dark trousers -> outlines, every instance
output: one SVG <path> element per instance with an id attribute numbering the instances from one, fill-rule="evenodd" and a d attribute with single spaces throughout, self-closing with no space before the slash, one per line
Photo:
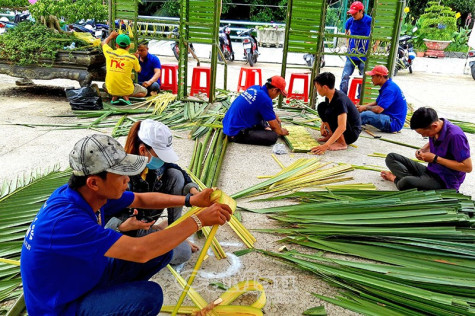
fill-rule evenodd
<path id="1" fill-rule="evenodd" d="M 235 143 L 249 144 L 269 146 L 275 144 L 279 136 L 277 133 L 271 130 L 266 130 L 267 125 L 266 122 L 262 122 L 262 123 L 248 129 L 241 130 L 237 135 L 230 137 L 230 141 L 237 142 Z"/>
<path id="2" fill-rule="evenodd" d="M 118 259 L 109 258 L 109 264 L 97 286 L 90 292 L 80 299 L 78 303 L 77 315 L 83 316 L 92 315 L 115 315 L 119 316 L 124 315 L 157 315 L 161 308 L 163 301 L 163 293 L 161 287 L 156 283 L 148 280 L 159 271 L 167 265 L 172 257 L 172 252 L 170 252 L 144 263 L 136 263 Z"/>
<path id="3" fill-rule="evenodd" d="M 406 190 L 414 188 L 421 190 L 431 190 L 444 189 L 445 185 L 439 176 L 429 171 L 426 166 L 412 160 L 396 153 L 391 153 L 387 155 L 385 162 L 387 166 L 396 177 L 395 181 L 396 187 L 400 190 Z"/>
<path id="4" fill-rule="evenodd" d="M 321 102 L 317 107 L 318 114 L 322 121 L 322 122 L 327 123 L 330 127 L 332 133 L 334 133 L 338 126 L 337 121 L 329 119 L 332 115 L 331 110 L 327 102 Z M 346 144 L 349 145 L 353 143 L 358 139 L 361 132 L 361 128 L 355 128 L 347 123 L 346 129 L 343 135 Z"/>

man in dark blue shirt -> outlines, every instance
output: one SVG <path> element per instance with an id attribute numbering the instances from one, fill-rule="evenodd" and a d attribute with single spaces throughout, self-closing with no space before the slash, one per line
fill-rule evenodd
<path id="1" fill-rule="evenodd" d="M 143 42 L 138 45 L 136 55 L 139 60 L 140 65 L 142 70 L 138 75 L 138 83 L 147 89 L 149 95 L 156 95 L 160 90 L 161 63 L 158 57 L 149 53 L 148 42 Z"/>
<path id="2" fill-rule="evenodd" d="M 281 122 L 273 109 L 272 99 L 276 98 L 281 94 L 287 96 L 285 91 L 286 85 L 285 79 L 279 76 L 274 76 L 268 80 L 264 86 L 255 85 L 250 87 L 234 100 L 226 114 L 223 120 L 223 131 L 232 141 L 240 143 L 262 145 L 272 145 L 276 143 L 277 139 L 280 135 L 288 135 L 288 131 L 281 127 Z"/>
<path id="3" fill-rule="evenodd" d="M 407 105 L 406 100 L 400 88 L 388 77 L 389 71 L 385 66 L 379 65 L 374 67 L 374 69 L 365 73 L 372 77 L 372 81 L 374 85 L 381 86 L 378 97 L 375 102 L 370 103 L 366 105 L 357 106 L 358 110 L 361 114 L 362 125 L 369 124 L 384 132 L 392 133 L 400 131 L 404 125 L 407 113 Z"/>
<path id="4" fill-rule="evenodd" d="M 211 188 L 191 196 L 177 196 L 158 193 L 134 193 L 126 190 L 130 175 L 140 173 L 147 164 L 148 157 L 126 154 L 122 146 L 110 136 L 96 134 L 84 138 L 77 142 L 69 156 L 70 165 L 73 171 L 69 183 L 58 188 L 45 203 L 36 216 L 26 234 L 21 252 L 21 271 L 25 301 L 28 315 L 157 315 L 161 308 L 163 300 L 163 293 L 159 285 L 148 280 L 169 262 L 174 248 L 203 226 L 221 225 L 230 219 L 231 209 L 227 205 L 216 203 L 212 205 L 210 198 Z M 104 227 L 105 219 L 126 207 L 150 209 L 182 205 L 210 206 L 169 229 L 155 232 L 143 237 L 133 238 Z"/>
<path id="5" fill-rule="evenodd" d="M 364 6 L 359 0 L 352 3 L 348 12 L 352 17 L 348 19 L 345 25 L 345 35 L 365 36 L 369 36 L 371 31 L 372 18 L 364 13 Z M 344 67 L 340 86 L 340 90 L 346 94 L 348 93 L 348 83 L 350 77 L 353 73 L 357 65 L 360 75 L 364 72 L 364 64 L 366 57 L 348 56 Z M 348 54 L 366 54 L 369 46 L 369 40 L 357 39 L 349 39 L 348 44 Z"/>

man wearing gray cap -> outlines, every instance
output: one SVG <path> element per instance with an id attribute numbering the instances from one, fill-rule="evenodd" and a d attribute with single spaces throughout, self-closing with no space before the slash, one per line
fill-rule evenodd
<path id="1" fill-rule="evenodd" d="M 227 205 L 217 203 L 210 205 L 211 188 L 190 197 L 176 196 L 159 193 L 134 193 L 126 190 L 130 175 L 140 173 L 147 164 L 147 157 L 127 154 L 119 143 L 109 136 L 96 134 L 84 138 L 77 142 L 69 156 L 73 173 L 68 184 L 60 187 L 49 197 L 33 221 L 25 236 L 21 257 L 21 271 L 26 305 L 29 315 L 157 315 L 163 303 L 163 294 L 159 285 L 148 280 L 169 262 L 172 255 L 171 250 L 203 226 L 221 225 L 230 219 L 231 211 Z M 166 231 L 160 231 L 138 238 L 129 237 L 104 227 L 104 218 L 126 207 L 148 209 L 154 209 L 182 205 L 210 206 Z"/>

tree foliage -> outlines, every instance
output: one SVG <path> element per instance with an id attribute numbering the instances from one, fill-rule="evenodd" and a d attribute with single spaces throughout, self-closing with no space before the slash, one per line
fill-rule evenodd
<path id="1" fill-rule="evenodd" d="M 23 8 L 28 6 L 29 4 L 28 0 L 0 0 L 0 8 Z"/>
<path id="2" fill-rule="evenodd" d="M 30 13 L 38 22 L 43 17 L 55 16 L 64 18 L 66 23 L 74 23 L 82 19 L 94 19 L 98 21 L 106 21 L 108 16 L 107 7 L 103 5 L 101 0 L 39 0 L 34 4 L 29 6 Z"/>
<path id="3" fill-rule="evenodd" d="M 420 17 L 421 21 L 421 31 L 428 39 L 435 40 L 444 40 L 442 41 L 452 40 L 453 35 L 457 30 L 457 24 L 456 12 L 451 9 L 451 8 L 440 5 L 438 1 L 430 1 L 427 8 L 425 9 L 425 13 Z"/>
<path id="4" fill-rule="evenodd" d="M 40 59 L 47 59 L 50 65 L 54 60 L 58 51 L 59 50 L 75 41 L 77 47 L 83 46 L 87 44 L 70 34 L 66 33 L 57 33 L 43 25 L 25 21 L 20 23 L 14 28 L 11 29 L 0 37 L 0 58 L 9 60 L 18 64 L 23 65 L 39 63 Z"/>

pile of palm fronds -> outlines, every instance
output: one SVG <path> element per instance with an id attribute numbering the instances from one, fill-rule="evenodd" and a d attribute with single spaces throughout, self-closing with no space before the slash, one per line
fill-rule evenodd
<path id="1" fill-rule="evenodd" d="M 318 115 L 317 111 L 309 107 L 301 100 L 296 100 L 292 99 L 292 103 L 287 106 L 281 107 L 282 110 L 286 111 L 286 115 L 280 115 L 279 117 L 282 122 L 289 123 L 306 127 L 317 130 L 319 130 L 321 121 Z"/>
<path id="2" fill-rule="evenodd" d="M 456 120 L 449 119 L 449 121 L 458 126 L 465 132 L 473 134 L 475 134 L 475 123 L 471 122 L 467 122 Z"/>
<path id="3" fill-rule="evenodd" d="M 219 177 L 220 171 L 224 157 L 227 148 L 228 140 L 227 136 L 223 134 L 222 128 L 217 129 L 210 129 L 207 133 L 202 143 L 198 138 L 196 139 L 192 159 L 188 168 L 191 173 L 195 174 L 202 183 L 207 187 L 212 187 L 216 186 Z"/>
<path id="4" fill-rule="evenodd" d="M 19 263 L 23 239 L 30 224 L 45 201 L 54 190 L 61 185 L 66 183 L 70 175 L 70 171 L 59 172 L 55 167 L 54 169 L 43 173 L 39 172 L 35 172 L 18 178 L 18 180 L 13 182 L 4 182 L 0 194 L 0 275 L 0 304 L 5 301 L 10 300 L 20 295 L 22 291 L 19 289 L 21 282 L 20 269 L 18 265 L 12 263 L 12 261 Z"/>
<path id="5" fill-rule="evenodd" d="M 293 251 L 283 253 L 261 252 L 284 260 L 295 266 L 316 274 L 332 284 L 345 289 L 336 299 L 314 294 L 319 298 L 363 314 L 372 315 L 473 315 L 475 310 L 475 233 L 472 228 L 475 223 L 473 216 L 475 209 L 474 202 L 467 196 L 448 190 L 422 192 L 413 190 L 407 191 L 378 191 L 344 190 L 337 192 L 300 192 L 284 197 L 300 203 L 295 205 L 255 210 L 260 213 L 273 213 L 272 218 L 279 221 L 284 227 L 264 231 L 288 236 L 282 242 L 299 244 L 319 251 L 315 254 L 306 254 Z M 351 259 L 343 260 L 323 256 L 323 252 L 356 257 L 366 260 Z"/>
<path id="6" fill-rule="evenodd" d="M 321 162 L 319 158 L 302 158 L 297 160 L 289 166 L 284 168 L 278 173 L 272 176 L 263 176 L 269 179 L 232 195 L 235 199 L 246 196 L 273 193 L 281 193 L 289 191 L 297 191 L 303 188 L 327 186 L 328 184 L 345 181 L 352 180 L 352 177 L 345 177 L 344 174 L 352 170 L 352 166 L 347 164 L 341 164 L 335 165 L 328 163 Z M 375 188 L 372 184 L 371 188 Z"/>
<path id="7" fill-rule="evenodd" d="M 112 135 L 114 137 L 126 136 L 131 126 L 137 121 L 149 118 L 162 122 L 172 129 L 177 130 L 191 130 L 191 138 L 195 139 L 207 133 L 209 129 L 221 127 L 221 121 L 231 102 L 229 97 L 223 101 L 210 104 L 205 102 L 185 101 L 175 101 L 176 95 L 165 93 L 150 98 L 145 101 L 134 104 L 130 106 L 121 106 L 119 107 L 104 103 L 104 109 L 91 111 L 86 110 L 78 111 L 73 111 L 74 116 L 86 121 L 73 124 L 32 124 L 26 123 L 17 125 L 32 127 L 46 127 L 62 129 L 91 129 L 96 130 L 104 128 L 113 128 Z"/>

